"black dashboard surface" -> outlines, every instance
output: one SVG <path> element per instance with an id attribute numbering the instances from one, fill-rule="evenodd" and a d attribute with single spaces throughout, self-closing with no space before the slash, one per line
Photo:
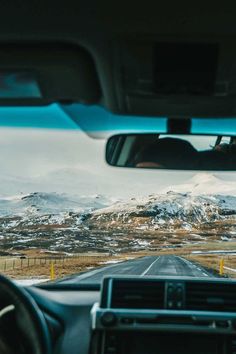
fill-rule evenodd
<path id="1" fill-rule="evenodd" d="M 94 348 L 94 337 L 117 333 L 117 338 L 138 338 L 137 333 L 146 333 L 144 339 L 156 335 L 160 337 L 160 341 L 169 334 L 173 340 L 181 337 L 189 340 L 189 346 L 194 337 L 203 335 L 207 338 L 203 345 L 211 343 L 210 338 L 212 336 L 219 341 L 218 349 L 213 353 L 236 353 L 236 344 L 231 344 L 236 342 L 236 281 L 220 278 L 207 278 L 158 277 L 154 278 L 134 277 L 111 277 L 105 279 L 101 290 L 76 289 L 57 286 L 31 287 L 26 288 L 42 310 L 47 321 L 53 344 L 53 353 L 58 353 L 84 354 L 91 353 L 91 342 L 93 354 L 106 353 L 97 340 Z M 175 309 L 170 307 L 168 294 L 173 287 L 178 292 L 181 286 L 186 297 L 181 295 L 184 300 L 183 307 L 178 309 L 177 301 Z M 111 324 L 103 322 L 102 316 L 108 315 L 108 320 L 111 312 L 116 316 L 116 321 Z M 161 299 L 157 291 L 163 291 L 163 308 L 160 301 L 156 308 L 151 301 L 156 298 Z M 124 348 L 117 351 L 113 349 L 113 354 L 126 353 Z M 208 347 L 206 353 L 212 353 L 213 347 Z M 114 297 L 107 300 L 112 289 Z M 151 348 L 150 353 L 159 352 Z M 200 353 L 205 353 L 203 347 Z M 137 354 L 133 347 L 132 352 Z"/>
<path id="2" fill-rule="evenodd" d="M 27 290 L 33 297 L 43 312 L 47 317 L 49 323 L 49 327 L 55 327 L 54 319 L 60 324 L 62 333 L 59 332 L 55 337 L 53 343 L 54 350 L 53 353 L 65 353 L 78 354 L 76 353 L 84 354 L 89 352 L 89 348 L 91 335 L 91 327 L 90 312 L 94 303 L 99 301 L 100 295 L 99 291 L 75 291 L 71 290 L 67 291 L 61 291 L 59 290 L 55 291 L 51 290 L 49 291 L 34 287 L 28 287 Z"/>

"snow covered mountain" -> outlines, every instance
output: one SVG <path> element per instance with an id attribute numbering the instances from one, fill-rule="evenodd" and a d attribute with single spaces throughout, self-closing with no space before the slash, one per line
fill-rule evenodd
<path id="1" fill-rule="evenodd" d="M 142 197 L 134 197 L 124 200 L 116 200 L 102 195 L 80 196 L 55 193 L 33 193 L 0 198 L 0 248 L 9 249 L 36 247 L 58 250 L 81 252 L 85 251 L 109 251 L 113 250 L 122 251 L 162 247 L 179 247 L 184 244 L 192 242 L 221 241 L 236 240 L 236 187 L 234 181 L 225 183 L 214 176 L 206 174 L 200 174 L 191 179 L 188 184 L 171 187 L 160 195 L 155 193 Z"/>
<path id="2" fill-rule="evenodd" d="M 213 195 L 217 194 L 226 195 L 236 195 L 236 179 L 233 181 L 225 180 L 209 173 L 198 173 L 184 184 L 174 185 L 169 187 L 162 190 L 162 193 L 167 193 L 165 192 L 172 191 L 178 193 L 191 193 L 191 195 Z M 235 175 L 234 173 L 234 178 L 236 178 Z"/>
<path id="3" fill-rule="evenodd" d="M 131 226 L 136 225 L 139 227 L 142 225 L 149 229 L 158 228 L 169 230 L 174 224 L 180 227 L 185 227 L 197 226 L 201 227 L 202 223 L 207 223 L 232 218 L 236 220 L 236 196 L 210 195 L 193 195 L 190 193 L 183 193 L 167 192 L 166 194 L 160 195 L 150 195 L 144 198 L 133 198 L 127 202 L 116 203 L 112 206 L 98 210 L 93 212 L 92 216 L 92 220 L 96 220 L 104 223 L 108 227 L 112 227 L 119 221 Z"/>
<path id="4" fill-rule="evenodd" d="M 85 196 L 71 196 L 66 194 L 50 193 L 36 193 L 32 193 L 24 195 L 19 195 L 7 197 L 0 197 L 0 217 L 9 216 L 19 216 L 30 217 L 33 215 L 58 214 L 70 212 L 78 212 L 76 213 L 85 212 L 90 212 L 96 209 L 103 208 L 112 204 L 112 200 L 104 196 L 99 195 Z"/>
<path id="5" fill-rule="evenodd" d="M 37 222 L 42 218 L 45 224 L 48 217 L 48 224 L 52 217 L 60 216 L 62 219 L 72 215 L 77 218 L 86 215 L 88 220 L 94 221 L 112 226 L 116 222 L 130 223 L 130 227 L 134 227 L 138 223 L 132 224 L 137 219 L 139 220 L 138 227 L 144 222 L 149 227 L 164 227 L 168 228 L 171 224 L 176 223 L 180 224 L 182 222 L 196 225 L 205 222 L 210 222 L 236 216 L 236 196 L 220 195 L 198 195 L 194 193 L 178 193 L 170 191 L 164 194 L 152 194 L 146 197 L 132 198 L 128 200 L 119 201 L 115 201 L 107 197 L 99 195 L 87 196 L 70 196 L 65 194 L 51 193 L 31 193 L 31 194 L 0 198 L 0 218 L 8 217 L 9 218 L 16 217 L 27 225 L 27 219 L 32 226 L 32 218 Z"/>

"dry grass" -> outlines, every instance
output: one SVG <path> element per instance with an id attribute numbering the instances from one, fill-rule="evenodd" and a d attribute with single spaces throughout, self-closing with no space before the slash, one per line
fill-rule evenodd
<path id="1" fill-rule="evenodd" d="M 0 257 L 0 270 L 1 268 L 1 262 L 4 263 L 7 258 L 11 266 L 4 271 L 2 273 L 12 278 L 18 278 L 16 279 L 24 278 L 35 277 L 46 278 L 50 277 L 51 264 L 53 261 L 55 273 L 55 278 L 61 278 L 68 275 L 75 274 L 108 264 L 108 262 L 113 261 L 124 261 L 130 258 L 131 254 L 125 254 L 117 256 L 98 255 L 94 254 L 95 255 L 88 254 L 78 255 L 71 257 L 67 257 L 63 259 L 56 259 L 52 260 L 52 255 L 49 256 L 47 253 L 44 253 L 40 250 L 27 251 L 27 259 L 22 260 L 18 258 L 14 257 Z M 12 269 L 12 263 L 14 259 L 15 263 L 15 269 Z M 36 258 L 36 264 L 33 258 L 28 258 L 28 257 L 40 257 L 41 258 Z M 133 257 L 139 257 L 139 254 L 134 254 Z M 21 266 L 21 262 L 23 263 L 23 267 Z M 29 266 L 28 266 L 28 259 L 29 259 Z"/>
<path id="2" fill-rule="evenodd" d="M 235 269 L 236 271 L 236 256 L 230 255 L 215 255 L 209 254 L 207 255 L 194 255 L 186 256 L 185 258 L 189 259 L 190 261 L 194 261 L 208 268 L 213 269 L 219 272 L 220 264 L 220 262 L 223 258 L 224 262 L 224 266 L 230 268 Z M 224 268 L 224 275 L 226 275 L 230 277 L 236 278 L 236 272 Z"/>
<path id="3" fill-rule="evenodd" d="M 164 248 L 153 251 L 144 251 L 132 252 L 109 257 L 107 254 L 91 254 L 89 253 L 81 255 L 78 257 L 69 257 L 63 261 L 56 261 L 55 268 L 55 275 L 57 279 L 65 276 L 82 272 L 105 265 L 103 262 L 115 261 L 123 261 L 132 258 L 160 255 L 179 255 L 193 261 L 197 262 L 206 267 L 219 271 L 219 266 L 222 255 L 212 254 L 204 255 L 192 254 L 193 251 L 220 250 L 236 250 L 236 242 L 208 242 L 208 243 L 193 245 L 187 245 L 183 247 L 171 249 L 172 248 Z M 2 273 L 14 278 L 40 277 L 49 278 L 50 276 L 50 257 L 54 256 L 63 256 L 63 253 L 51 254 L 45 250 L 39 249 L 31 249 L 22 251 L 26 257 L 23 261 L 23 265 L 28 263 L 28 258 L 38 257 L 42 258 L 41 263 L 39 259 L 35 265 L 30 263 L 30 267 L 24 266 L 21 270 L 20 265 L 21 260 L 16 257 L 0 257 L 0 272 L 2 269 L 2 265 L 7 258 L 11 263 L 14 258 L 18 262 L 19 267 L 13 270 L 9 269 Z M 224 257 L 226 267 L 236 269 L 236 256 L 228 255 Z M 236 273 L 225 269 L 225 274 L 231 277 L 236 277 Z M 43 259 L 47 259 L 47 263 L 45 265 Z"/>
<path id="4" fill-rule="evenodd" d="M 79 273 L 95 267 L 101 266 L 101 258 L 95 258 L 90 257 L 90 258 L 83 259 L 75 258 L 69 259 L 64 262 L 60 262 L 56 263 L 54 261 L 55 278 L 60 278 L 65 276 L 71 274 Z M 50 278 L 50 263 L 46 263 L 48 264 L 35 265 L 29 267 L 17 268 L 13 270 L 9 270 L 3 273 L 13 278 L 20 278 L 37 277 L 41 277 Z"/>

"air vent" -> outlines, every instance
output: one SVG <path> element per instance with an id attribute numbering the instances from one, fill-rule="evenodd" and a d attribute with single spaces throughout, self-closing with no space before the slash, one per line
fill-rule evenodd
<path id="1" fill-rule="evenodd" d="M 213 311 L 218 311 L 223 312 L 232 311 L 236 311 L 236 284 L 211 283 L 203 282 L 205 283 L 197 282 L 192 283 L 186 283 L 186 310 Z"/>
<path id="2" fill-rule="evenodd" d="M 129 280 L 128 281 L 122 280 L 113 280 L 112 292 L 111 307 L 113 308 L 146 309 L 164 309 L 164 282 L 136 280 L 133 281 Z"/>

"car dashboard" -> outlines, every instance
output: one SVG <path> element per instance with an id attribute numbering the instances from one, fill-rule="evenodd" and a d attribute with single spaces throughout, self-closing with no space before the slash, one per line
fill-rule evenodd
<path id="1" fill-rule="evenodd" d="M 182 354 L 192 353 L 215 354 L 225 353 L 230 354 L 236 354 L 236 281 L 220 278 L 160 277 L 119 277 L 105 277 L 100 290 L 73 286 L 67 287 L 48 285 L 33 287 L 27 287 L 26 289 L 34 299 L 43 313 L 47 322 L 53 346 L 53 353 L 106 354 L 169 354 L 173 353 Z"/>

